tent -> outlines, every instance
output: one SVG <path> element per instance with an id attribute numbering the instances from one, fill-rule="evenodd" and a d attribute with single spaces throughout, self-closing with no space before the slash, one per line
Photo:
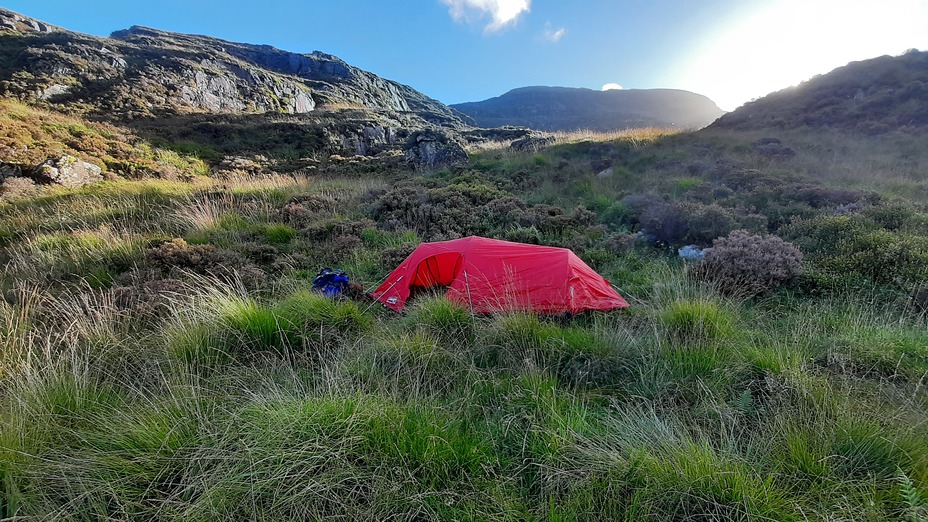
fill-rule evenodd
<path id="1" fill-rule="evenodd" d="M 576 313 L 586 310 L 608 310 L 628 307 L 627 302 L 612 288 L 611 284 L 582 261 L 569 249 L 518 243 L 473 236 L 460 239 L 422 244 L 399 265 L 370 296 L 392 309 L 401 312 L 414 288 L 448 287 L 446 298 L 479 313 L 488 313 L 510 310 L 523 310 L 549 314 Z"/>

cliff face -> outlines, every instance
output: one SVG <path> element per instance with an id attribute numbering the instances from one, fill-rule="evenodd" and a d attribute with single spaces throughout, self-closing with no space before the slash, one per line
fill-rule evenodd
<path id="1" fill-rule="evenodd" d="M 638 127 L 664 127 L 697 128 L 706 126 L 724 113 L 716 104 L 704 96 L 685 91 L 668 89 L 624 90 L 595 91 L 588 89 L 557 87 L 525 87 L 510 91 L 501 96 L 483 101 L 457 104 L 453 108 L 471 117 L 482 127 L 494 127 L 508 125 L 524 126 L 545 131 L 568 131 L 580 129 L 607 131 Z"/>
<path id="2" fill-rule="evenodd" d="M 301 114 L 311 112 L 321 106 L 351 107 L 405 113 L 431 123 L 454 127 L 462 124 L 454 112 L 444 105 L 407 86 L 391 81 L 352 66 L 337 57 L 317 51 L 311 54 L 292 53 L 269 46 L 229 42 L 210 37 L 175 33 L 135 26 L 102 38 L 71 32 L 0 8 L 0 93 L 27 101 L 38 100 L 108 118 L 131 119 L 169 114 L 204 113 L 248 114 L 273 113 Z"/>

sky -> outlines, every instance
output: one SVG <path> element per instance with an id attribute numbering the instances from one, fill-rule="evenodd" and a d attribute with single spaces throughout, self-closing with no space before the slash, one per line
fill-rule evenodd
<path id="1" fill-rule="evenodd" d="M 289 51 L 307 53 L 318 50 L 334 54 L 353 65 L 410 86 L 447 104 L 487 99 L 521 86 L 542 85 L 606 89 L 679 88 L 706 95 L 726 110 L 851 62 L 887 54 L 898 55 L 911 48 L 928 50 L 928 0 L 274 0 L 148 0 L 2 0 L 2 7 L 67 29 L 100 36 L 135 25 L 187 33 L 202 34 L 233 41 L 271 45 Z"/>

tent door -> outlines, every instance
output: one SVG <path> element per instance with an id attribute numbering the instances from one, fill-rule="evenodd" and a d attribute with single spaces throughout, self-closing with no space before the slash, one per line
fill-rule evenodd
<path id="1" fill-rule="evenodd" d="M 456 252 L 448 252 L 434 255 L 424 259 L 417 266 L 413 277 L 410 286 L 415 286 L 427 288 L 434 286 L 450 286 L 461 270 L 463 255 Z"/>

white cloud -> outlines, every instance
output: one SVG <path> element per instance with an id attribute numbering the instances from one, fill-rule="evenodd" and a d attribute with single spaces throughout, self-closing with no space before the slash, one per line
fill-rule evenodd
<path id="1" fill-rule="evenodd" d="M 607 83 L 602 86 L 601 90 L 603 91 L 614 90 L 622 90 L 623 88 L 620 84 L 616 83 Z"/>
<path id="2" fill-rule="evenodd" d="M 554 29 L 550 23 L 546 23 L 544 31 L 544 38 L 549 41 L 555 43 L 559 42 L 567 33 L 566 28 L 562 27 Z"/>
<path id="3" fill-rule="evenodd" d="M 531 0 L 441 0 L 442 3 L 448 6 L 450 15 L 456 21 L 469 23 L 489 17 L 491 21 L 483 28 L 487 32 L 495 32 L 516 22 L 521 15 L 530 11 Z"/>

